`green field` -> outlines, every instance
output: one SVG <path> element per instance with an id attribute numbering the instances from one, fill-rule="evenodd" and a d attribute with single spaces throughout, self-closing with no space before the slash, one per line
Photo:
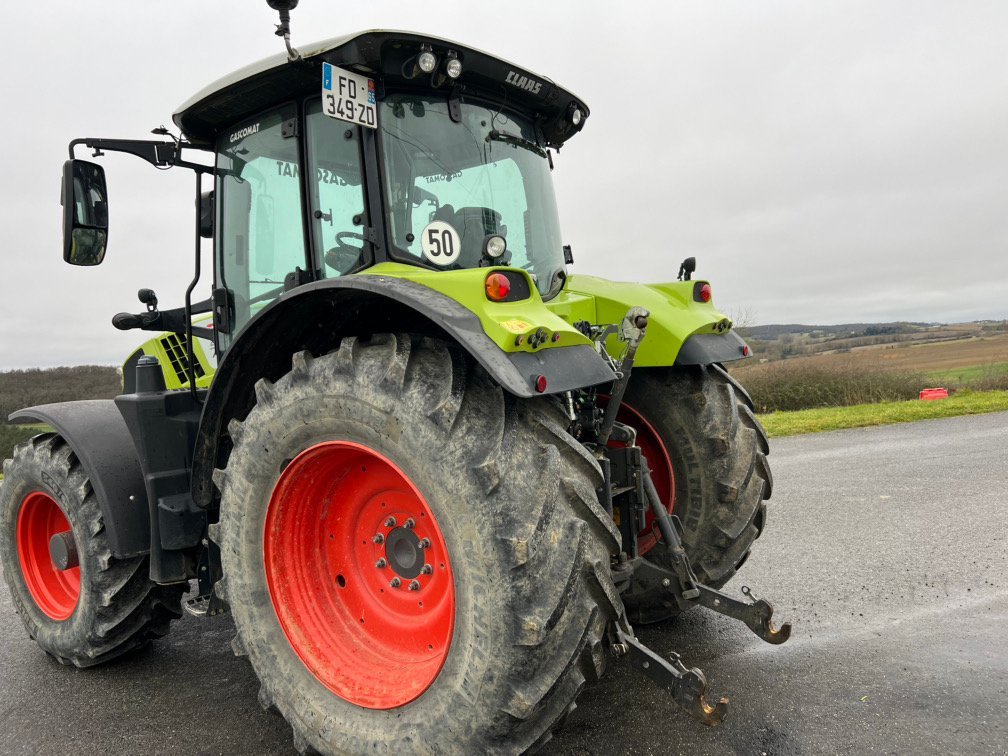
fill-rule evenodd
<path id="1" fill-rule="evenodd" d="M 953 384 L 964 384 L 997 377 L 1008 376 L 1008 362 L 1002 362 L 945 369 L 926 372 L 927 377 L 937 385 L 946 383 Z"/>
<path id="2" fill-rule="evenodd" d="M 999 411 L 1008 411 L 1008 391 L 996 391 L 980 392 L 962 391 L 947 399 L 932 401 L 915 400 L 856 405 L 843 407 L 831 407 L 785 412 L 776 412 L 760 415 L 760 420 L 771 437 L 862 427 Z"/>

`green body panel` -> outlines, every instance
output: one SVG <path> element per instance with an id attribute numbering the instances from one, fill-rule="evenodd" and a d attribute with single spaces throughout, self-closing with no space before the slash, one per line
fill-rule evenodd
<path id="1" fill-rule="evenodd" d="M 172 390 L 188 388 L 190 384 L 185 376 L 186 359 L 184 338 L 171 333 L 162 333 L 140 345 L 128 359 L 123 369 L 125 372 L 130 361 L 140 353 L 157 358 L 162 368 L 167 389 Z M 212 381 L 216 368 L 209 358 L 202 339 L 194 338 L 193 343 L 194 357 L 198 364 L 196 383 L 198 388 L 208 388 Z"/>
<path id="2" fill-rule="evenodd" d="M 591 343 L 573 324 L 582 320 L 597 325 L 619 324 L 631 306 L 642 306 L 651 313 L 647 336 L 637 351 L 636 366 L 671 366 L 687 337 L 699 333 L 725 333 L 731 328 L 730 321 L 711 304 L 693 301 L 694 281 L 657 284 L 615 282 L 591 276 L 571 275 L 561 293 L 547 302 L 543 301 L 533 282 L 529 280 L 530 298 L 514 302 L 493 302 L 485 294 L 485 279 L 494 270 L 511 270 L 528 277 L 528 272 L 517 268 L 492 267 L 446 271 L 436 271 L 400 263 L 381 263 L 358 274 L 404 279 L 426 286 L 458 302 L 476 315 L 489 338 L 505 352 L 533 351 Z M 179 344 L 184 350 L 184 340 L 169 334 L 162 334 L 141 345 L 142 353 L 157 357 L 163 368 L 168 389 L 187 388 L 188 383 L 179 371 Z M 200 339 L 195 339 L 194 353 L 204 375 L 197 377 L 197 387 L 204 388 L 210 386 L 215 370 Z M 613 334 L 607 341 L 607 351 L 618 358 L 625 348 Z M 537 349 L 529 348 L 528 335 L 544 330 L 547 341 Z"/>
<path id="3" fill-rule="evenodd" d="M 520 345 L 516 345 L 516 336 L 527 336 L 542 327 L 549 336 L 559 332 L 558 341 L 549 340 L 540 349 L 592 343 L 572 325 L 581 320 L 597 325 L 619 324 L 631 306 L 642 306 L 651 313 L 647 336 L 638 350 L 635 361 L 637 366 L 668 366 L 673 364 L 684 341 L 695 333 L 725 333 L 731 328 L 730 321 L 710 303 L 700 303 L 693 300 L 694 281 L 648 284 L 616 282 L 589 276 L 571 275 L 561 293 L 545 303 L 530 280 L 531 298 L 520 302 L 496 303 L 485 297 L 484 281 L 490 272 L 507 268 L 482 268 L 452 271 L 433 271 L 405 264 L 382 263 L 361 274 L 403 278 L 429 287 L 455 300 L 477 315 L 487 335 L 505 352 L 530 351 L 525 337 Z M 614 334 L 607 342 L 607 350 L 614 356 L 620 355 L 624 348 Z M 510 268 L 524 275 L 529 275 L 520 269 Z"/>
<path id="4" fill-rule="evenodd" d="M 583 319 L 595 324 L 619 324 L 630 307 L 635 305 L 643 307 L 651 313 L 646 337 L 639 347 L 635 359 L 635 366 L 669 366 L 673 364 L 685 340 L 695 334 L 721 334 L 730 331 L 732 321 L 716 310 L 712 302 L 705 303 L 693 301 L 693 292 L 696 281 L 689 281 L 654 284 L 616 282 L 591 276 L 571 275 L 563 291 L 546 305 L 563 318 L 572 322 Z M 620 355 L 623 349 L 617 337 L 609 336 L 606 349 L 614 356 Z"/>
<path id="5" fill-rule="evenodd" d="M 512 270 L 528 278 L 528 272 L 517 268 L 493 267 L 444 271 L 435 271 L 401 263 L 382 263 L 362 272 L 361 275 L 376 275 L 405 279 L 428 287 L 456 301 L 478 317 L 487 335 L 505 352 L 531 351 L 591 343 L 585 336 L 552 310 L 548 303 L 544 303 L 533 282 L 529 278 L 530 298 L 514 302 L 495 302 L 488 299 L 485 288 L 485 280 L 490 273 L 497 270 Z M 538 349 L 529 349 L 527 336 L 543 328 L 547 337 L 546 343 Z M 551 340 L 554 334 L 559 334 L 556 341 Z M 523 338 L 520 345 L 516 343 L 519 336 Z"/>

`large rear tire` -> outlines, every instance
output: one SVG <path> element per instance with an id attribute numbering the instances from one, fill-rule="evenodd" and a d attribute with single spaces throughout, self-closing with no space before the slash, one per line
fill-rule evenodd
<path id="1" fill-rule="evenodd" d="M 610 577 L 610 555 L 619 551 L 619 535 L 593 492 L 601 480 L 598 465 L 566 431 L 563 416 L 549 400 L 519 401 L 508 395 L 460 352 L 440 341 L 387 335 L 366 341 L 346 338 L 337 351 L 314 359 L 304 352 L 294 356 L 292 371 L 275 383 L 258 382 L 256 403 L 245 420 L 229 424 L 234 450 L 214 479 L 221 493 L 220 520 L 210 532 L 221 548 L 223 575 L 217 591 L 230 603 L 237 630 L 234 652 L 248 657 L 261 682 L 260 703 L 278 709 L 292 726 L 296 748 L 329 753 L 521 753 L 544 743 L 585 685 L 602 674 L 606 659 L 606 628 L 622 607 Z"/>
<path id="2" fill-rule="evenodd" d="M 685 548 L 699 580 L 716 588 L 727 583 L 749 556 L 750 549 L 765 527 L 766 501 L 771 496 L 772 478 L 767 460 L 769 446 L 766 433 L 754 415 L 752 401 L 745 389 L 719 365 L 634 370 L 619 419 L 638 428 L 638 442 L 647 457 L 660 495 L 683 524 Z M 623 594 L 629 617 L 635 623 L 659 622 L 678 613 L 677 607 L 659 588 Z M 667 568 L 671 565 L 652 527 L 639 536 L 638 544 L 647 559 Z"/>
<path id="3" fill-rule="evenodd" d="M 187 586 L 158 586 L 149 580 L 149 559 L 145 556 L 117 560 L 111 553 L 98 501 L 81 463 L 61 436 L 50 433 L 39 435 L 14 449 L 13 458 L 4 462 L 4 478 L 0 486 L 0 559 L 15 608 L 30 635 L 43 650 L 61 663 L 85 668 L 107 662 L 168 634 L 170 621 L 181 616 L 180 599 Z M 67 551 L 75 551 L 80 566 L 59 570 L 50 556 L 49 543 L 56 534 L 62 534 Z"/>

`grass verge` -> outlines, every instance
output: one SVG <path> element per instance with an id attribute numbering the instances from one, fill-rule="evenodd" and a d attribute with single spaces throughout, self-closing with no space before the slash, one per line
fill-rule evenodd
<path id="1" fill-rule="evenodd" d="M 911 400 L 886 402 L 839 407 L 829 407 L 795 411 L 776 412 L 760 415 L 759 419 L 771 437 L 775 437 L 859 427 L 863 427 L 1008 410 L 1008 391 L 973 392 L 964 390 L 947 399 L 932 401 Z"/>

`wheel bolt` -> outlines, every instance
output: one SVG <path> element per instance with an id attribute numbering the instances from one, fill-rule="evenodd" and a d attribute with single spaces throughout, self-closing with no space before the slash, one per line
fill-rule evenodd
<path id="1" fill-rule="evenodd" d="M 385 526 L 390 528 L 395 527 L 396 523 L 396 521 L 395 517 L 390 517 L 386 519 L 385 523 Z"/>
<path id="2" fill-rule="evenodd" d="M 418 580 L 412 580 L 409 585 L 409 591 L 419 591 L 421 586 Z"/>
<path id="3" fill-rule="evenodd" d="M 409 529 L 413 529 L 415 526 L 415 522 L 413 518 L 409 518 L 403 523 L 403 527 Z"/>
<path id="4" fill-rule="evenodd" d="M 418 545 L 420 549 L 426 549 L 430 547 L 431 543 L 428 538 L 423 538 Z"/>
<path id="5" fill-rule="evenodd" d="M 424 564 L 420 572 L 425 575 L 429 575 L 433 573 L 433 567 L 429 564 Z"/>
<path id="6" fill-rule="evenodd" d="M 401 584 L 401 580 L 397 577 L 394 577 L 390 582 L 390 586 L 393 588 L 399 588 Z"/>
<path id="7" fill-rule="evenodd" d="M 376 568 L 381 569 L 387 567 L 387 562 L 384 558 L 380 558 L 376 563 Z"/>
<path id="8" fill-rule="evenodd" d="M 383 543 L 385 539 L 383 535 L 381 533 L 377 533 L 373 538 L 373 542 L 377 544 L 379 544 Z"/>

